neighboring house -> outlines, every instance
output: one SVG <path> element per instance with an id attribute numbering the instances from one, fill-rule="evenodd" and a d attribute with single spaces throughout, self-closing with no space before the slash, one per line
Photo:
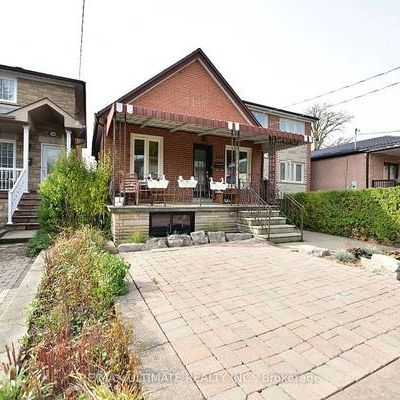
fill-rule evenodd
<path id="1" fill-rule="evenodd" d="M 140 182 L 139 205 L 125 208 L 112 208 L 112 216 L 114 236 L 119 238 L 135 229 L 155 235 L 157 231 L 178 230 L 187 225 L 186 230 L 204 229 L 206 224 L 215 221 L 223 225 L 232 223 L 236 218 L 229 209 L 213 207 L 213 213 L 203 205 L 236 201 L 233 188 L 250 186 L 259 193 L 264 177 L 273 185 L 282 180 L 288 190 L 305 190 L 309 180 L 309 150 L 312 117 L 244 101 L 243 102 L 200 48 L 190 54 L 97 113 L 95 121 L 92 152 L 97 158 L 105 153 L 111 154 L 114 166 L 114 192 L 124 192 L 121 183 L 127 173 L 136 173 Z M 164 174 L 170 182 L 164 208 L 146 208 L 150 201 L 146 189 L 146 179 L 150 174 L 153 178 Z M 192 175 L 199 182 L 196 188 L 186 199 L 194 206 L 184 209 L 171 206 L 183 200 L 176 187 L 179 175 L 188 180 Z M 231 197 L 227 199 L 222 194 L 211 196 L 209 184 L 210 177 L 216 181 L 225 180 L 229 185 Z"/>
<path id="2" fill-rule="evenodd" d="M 15 67 L 0 65 L 0 227 L 6 223 L 8 228 L 29 229 L 37 226 L 37 218 L 36 213 L 38 198 L 37 191 L 40 183 L 50 171 L 52 166 L 64 147 L 67 152 L 72 148 L 80 149 L 86 145 L 86 115 L 85 82 Z"/>
<path id="3" fill-rule="evenodd" d="M 353 188 L 360 189 L 372 187 L 392 187 L 398 184 L 400 159 L 400 137 L 392 136 L 384 136 L 340 145 L 319 150 L 313 151 L 311 157 L 312 162 L 311 173 L 311 191 L 328 190 L 349 189 Z"/>

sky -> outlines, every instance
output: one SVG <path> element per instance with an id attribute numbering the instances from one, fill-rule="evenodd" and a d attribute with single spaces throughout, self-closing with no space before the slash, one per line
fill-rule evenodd
<path id="1" fill-rule="evenodd" d="M 400 0 L 189 0 L 86 0 L 81 79 L 87 82 L 87 112 L 89 143 L 91 138 L 94 113 L 200 46 L 242 99 L 281 108 L 293 103 L 359 80 L 400 65 Z M 80 33 L 82 0 L 3 0 L 1 6 L 3 39 L 0 44 L 0 63 L 78 79 Z M 354 117 L 341 136 L 353 136 L 355 127 L 363 133 L 400 130 L 400 85 L 357 100 L 333 108 L 351 113 Z M 385 76 L 318 100 L 332 104 L 389 84 L 400 81 L 400 69 Z M 293 111 L 305 112 L 312 102 L 288 108 Z"/>

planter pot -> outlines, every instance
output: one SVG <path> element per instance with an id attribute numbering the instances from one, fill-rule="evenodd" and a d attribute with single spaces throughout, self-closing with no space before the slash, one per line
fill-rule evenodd
<path id="1" fill-rule="evenodd" d="M 120 196 L 122 197 L 117 196 L 119 197 L 115 197 L 114 203 L 116 207 L 122 207 L 124 204 L 124 197 Z"/>
<path id="2" fill-rule="evenodd" d="M 195 177 L 191 177 L 191 179 L 189 180 L 182 179 L 182 177 L 179 177 L 178 181 L 179 188 L 192 188 L 192 189 L 196 188 L 198 181 L 193 178 Z"/>

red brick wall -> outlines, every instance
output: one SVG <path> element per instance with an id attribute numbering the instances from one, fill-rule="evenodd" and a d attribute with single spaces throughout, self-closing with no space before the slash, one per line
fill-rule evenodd
<path id="1" fill-rule="evenodd" d="M 212 165 L 216 162 L 221 162 L 225 165 L 225 146 L 230 144 L 231 139 L 213 136 L 206 136 L 200 137 L 196 134 L 185 132 L 170 132 L 164 129 L 148 127 L 140 128 L 140 126 L 127 124 L 127 131 L 125 153 L 125 169 L 124 166 L 124 144 L 123 135 L 116 135 L 115 168 L 116 172 L 125 170 L 130 172 L 131 166 L 130 158 L 131 142 L 130 138 L 132 133 L 140 134 L 153 135 L 163 137 L 163 169 L 167 179 L 175 179 L 180 175 L 187 179 L 193 175 L 193 145 L 197 143 L 200 144 L 208 144 L 212 146 Z M 261 145 L 257 145 L 242 141 L 240 147 L 249 147 L 252 149 L 251 156 L 251 178 L 253 182 L 259 182 L 261 175 L 261 168 L 262 156 Z M 225 175 L 225 168 L 218 170 L 213 167 L 213 176 L 214 180 L 218 180 Z M 109 135 L 106 139 L 106 147 L 108 152 L 112 153 L 112 126 Z"/>
<path id="2" fill-rule="evenodd" d="M 243 115 L 227 96 L 224 92 L 199 61 L 195 61 L 137 98 L 132 100 L 131 103 L 145 107 L 159 109 L 176 113 L 185 114 L 222 120 L 227 120 L 245 123 L 249 123 Z"/>

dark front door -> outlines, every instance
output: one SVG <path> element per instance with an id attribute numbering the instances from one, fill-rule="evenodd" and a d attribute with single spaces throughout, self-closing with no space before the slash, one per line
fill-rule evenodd
<path id="1" fill-rule="evenodd" d="M 209 179 L 212 175 L 212 146 L 203 144 L 194 144 L 194 157 L 193 155 L 194 162 L 193 168 L 194 174 L 194 178 L 199 182 L 194 192 L 195 197 L 210 197 L 209 183 Z"/>

